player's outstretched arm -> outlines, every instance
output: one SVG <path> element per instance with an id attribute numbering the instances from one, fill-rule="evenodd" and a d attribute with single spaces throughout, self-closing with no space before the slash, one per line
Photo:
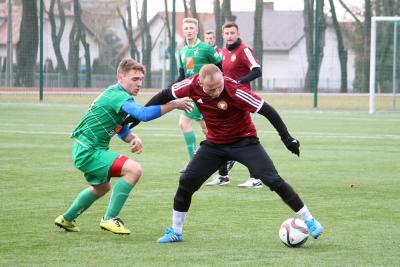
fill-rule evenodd
<path id="1" fill-rule="evenodd" d="M 185 111 L 189 113 L 192 111 L 193 107 L 190 103 L 191 101 L 192 100 L 188 97 L 184 97 L 186 98 L 179 98 L 171 101 L 165 104 L 160 106 L 161 108 L 161 115 L 163 115 L 175 109 L 177 109 Z"/>
<path id="2" fill-rule="evenodd" d="M 296 139 L 292 137 L 289 133 L 285 124 L 276 110 L 271 106 L 265 102 L 261 108 L 258 112 L 260 114 L 267 118 L 269 121 L 274 127 L 278 132 L 280 136 L 282 141 L 285 145 L 287 149 L 298 156 L 300 155 L 300 142 Z"/>
<path id="3" fill-rule="evenodd" d="M 170 86 L 169 88 L 163 90 L 158 93 L 151 98 L 145 105 L 145 107 L 157 105 L 161 105 L 169 102 L 175 99 L 173 95 L 172 94 Z M 139 124 L 141 120 L 140 120 L 133 116 L 128 116 L 126 120 L 124 121 L 124 125 L 129 124 L 129 128 L 132 128 Z"/>
<path id="4" fill-rule="evenodd" d="M 173 109 L 177 109 L 184 110 L 190 112 L 193 106 L 189 104 L 190 100 L 189 98 L 179 98 L 181 99 L 176 99 L 165 104 L 161 105 L 142 106 L 135 102 L 136 101 L 130 100 L 126 101 L 121 108 L 125 112 L 129 114 L 130 116 L 135 118 L 140 121 L 149 121 L 157 118 L 173 110 Z"/>

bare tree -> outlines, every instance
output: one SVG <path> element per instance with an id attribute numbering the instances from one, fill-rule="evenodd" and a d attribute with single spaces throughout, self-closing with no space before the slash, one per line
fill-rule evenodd
<path id="1" fill-rule="evenodd" d="M 79 43 L 81 42 L 83 46 L 84 50 L 85 64 L 85 87 L 91 87 L 91 70 L 90 49 L 89 45 L 86 40 L 86 28 L 81 19 L 81 10 L 79 0 L 74 0 L 74 22 L 70 32 L 69 41 L 69 48 L 68 69 L 68 73 L 72 80 L 72 87 L 79 87 L 79 77 L 80 67 L 79 48 L 80 50 Z"/>
<path id="2" fill-rule="evenodd" d="M 12 2 L 9 0 L 7 4 L 8 13 L 7 26 L 7 55 L 4 66 L 0 66 L 0 71 L 4 73 L 4 69 L 6 73 L 6 86 L 13 86 L 13 71 L 14 73 L 13 66 L 13 37 L 12 28 L 13 22 L 12 24 L 13 19 L 12 8 Z"/>
<path id="3" fill-rule="evenodd" d="M 333 24 L 335 31 L 337 39 L 337 46 L 339 58 L 341 73 L 341 79 L 340 92 L 344 92 L 343 93 L 347 92 L 347 64 L 348 54 L 346 48 L 344 47 L 342 31 L 339 23 L 337 17 L 335 7 L 333 1 L 334 0 L 329 0 L 331 11 Z"/>
<path id="4" fill-rule="evenodd" d="M 164 0 L 165 12 L 165 22 L 168 38 L 170 42 L 171 40 L 171 28 L 169 20 L 168 2 L 167 0 Z"/>
<path id="5" fill-rule="evenodd" d="M 196 4 L 196 0 L 190 0 L 190 8 L 192 16 L 192 17 L 197 19 L 199 23 L 198 28 L 198 35 L 201 39 L 202 37 L 204 32 L 203 27 L 203 25 L 200 19 L 199 18 L 197 11 Z"/>
<path id="6" fill-rule="evenodd" d="M 74 19 L 74 21 L 69 36 L 69 44 L 68 65 L 68 74 L 70 81 L 70 86 L 74 87 L 78 87 L 79 85 L 78 72 L 79 74 L 79 39 L 78 26 Z"/>
<path id="7" fill-rule="evenodd" d="M 81 30 L 80 41 L 82 44 L 84 49 L 85 67 L 85 86 L 86 88 L 90 88 L 91 86 L 91 74 L 92 70 L 91 65 L 91 61 L 90 46 L 86 39 L 86 26 L 85 28 L 83 24 L 81 24 L 81 27 L 83 27 L 83 30 Z M 77 1 L 79 0 L 75 0 Z"/>
<path id="8" fill-rule="evenodd" d="M 145 80 L 146 84 L 146 87 L 152 87 L 151 63 L 152 39 L 150 33 L 149 25 L 147 19 L 147 0 L 143 0 L 142 5 L 141 23 L 143 27 L 143 33 L 145 37 L 144 46 L 142 47 L 143 55 L 143 64 L 145 64 L 146 72 L 146 76 Z"/>
<path id="9" fill-rule="evenodd" d="M 187 0 L 182 0 L 183 4 L 185 17 L 188 17 L 189 15 L 189 8 L 187 2 Z"/>
<path id="10" fill-rule="evenodd" d="M 363 25 L 364 32 L 364 36 L 363 40 L 364 46 L 364 56 L 363 54 L 364 62 L 364 90 L 367 91 L 369 87 L 370 56 L 370 49 L 371 21 L 372 13 L 371 4 L 371 0 L 365 0 L 364 22 L 364 27 Z"/>
<path id="11" fill-rule="evenodd" d="M 306 49 L 307 59 L 308 65 L 305 80 L 305 90 L 311 91 L 313 87 L 314 69 L 317 66 L 314 66 L 314 32 L 314 12 L 313 8 L 314 4 L 314 0 L 304 0 L 304 12 L 303 10 L 305 26 L 304 30 L 306 37 Z M 325 31 L 326 27 L 325 23 L 325 19 L 323 11 L 324 5 L 324 1 L 321 1 L 318 12 L 319 16 L 318 20 L 319 22 L 319 37 L 318 41 L 319 45 L 318 50 L 319 51 L 318 58 L 318 71 L 319 71 L 321 64 L 323 56 L 325 41 Z"/>
<path id="12" fill-rule="evenodd" d="M 234 22 L 236 21 L 236 16 L 233 15 L 231 9 L 231 1 L 229 0 L 223 0 L 222 7 L 222 23 L 227 22 L 225 21 Z"/>
<path id="13" fill-rule="evenodd" d="M 173 70 L 177 69 L 176 60 L 173 60 L 174 57 L 175 59 L 175 55 L 174 52 L 176 51 L 172 51 L 172 42 L 176 40 L 172 40 L 171 25 L 170 26 L 169 16 L 168 5 L 167 0 L 164 0 L 165 8 L 165 21 L 167 29 L 169 43 L 168 50 L 170 62 L 170 73 L 172 73 L 172 69 Z M 175 47 L 176 47 L 176 43 L 175 43 Z M 175 77 L 172 78 L 175 79 Z"/>
<path id="14" fill-rule="evenodd" d="M 361 87 L 362 91 L 367 91 L 369 87 L 369 77 L 370 55 L 370 38 L 371 28 L 370 28 L 372 12 L 371 0 L 364 0 L 364 12 L 363 16 L 365 21 L 363 23 L 352 10 L 345 4 L 343 0 L 338 0 L 342 6 L 354 19 L 357 25 L 357 28 L 362 29 L 361 34 L 361 41 L 360 48 L 362 51 L 362 55 L 359 55 L 359 60 L 361 64 L 361 71 L 356 70 L 356 79 L 362 80 L 362 84 Z"/>
<path id="15" fill-rule="evenodd" d="M 137 22 L 137 25 L 139 29 L 141 41 L 141 57 L 140 57 L 136 60 L 143 63 L 143 51 L 145 44 L 145 38 L 143 32 L 144 31 L 143 28 L 141 17 L 139 12 L 138 1 L 139 0 L 135 0 L 135 6 Z"/>
<path id="16" fill-rule="evenodd" d="M 23 8 L 20 30 L 20 38 L 16 46 L 17 69 L 16 86 L 27 86 L 31 87 L 34 86 L 34 76 L 36 64 L 38 49 L 38 42 L 39 44 L 38 35 L 39 35 L 37 9 L 37 2 L 30 0 L 22 0 L 22 10 Z"/>
<path id="17" fill-rule="evenodd" d="M 263 39 L 262 35 L 263 31 L 262 28 L 263 6 L 263 0 L 256 0 L 255 3 L 256 9 L 255 7 L 254 20 L 254 51 L 256 58 L 258 58 L 260 62 L 259 62 L 262 67 L 263 55 Z M 257 90 L 262 90 L 263 88 L 262 77 L 261 77 L 257 79 Z"/>
<path id="18" fill-rule="evenodd" d="M 126 0 L 127 6 L 126 10 L 127 12 L 128 17 L 128 21 L 126 21 L 124 16 L 123 16 L 121 11 L 119 7 L 117 8 L 117 12 L 121 19 L 125 32 L 126 33 L 129 45 L 130 57 L 136 60 L 138 60 L 140 56 L 139 53 L 138 49 L 135 43 L 133 38 L 132 19 L 132 15 L 131 2 L 130 0 Z"/>
<path id="19" fill-rule="evenodd" d="M 220 0 L 214 0 L 214 11 L 215 25 L 216 43 L 218 47 L 222 47 L 223 45 L 222 31 L 222 27 L 223 21 L 222 23 L 221 9 Z"/>
<path id="20" fill-rule="evenodd" d="M 54 52 L 56 57 L 57 62 L 58 70 L 61 75 L 64 79 L 67 75 L 67 68 L 65 64 L 64 58 L 63 58 L 60 46 L 65 27 L 65 14 L 63 6 L 61 0 L 51 0 L 49 9 L 47 12 L 49 20 L 51 27 L 51 34 Z M 57 28 L 55 16 L 54 12 L 55 4 L 57 4 L 57 9 L 59 17 L 59 21 L 60 21 L 58 29 Z"/>

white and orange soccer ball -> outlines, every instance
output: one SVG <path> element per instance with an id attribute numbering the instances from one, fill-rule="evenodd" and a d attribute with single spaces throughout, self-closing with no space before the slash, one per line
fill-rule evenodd
<path id="1" fill-rule="evenodd" d="M 291 247 L 297 247 L 302 245 L 307 241 L 309 234 L 308 229 L 306 225 L 303 220 L 295 218 L 289 218 L 282 223 L 279 230 L 279 235 L 280 239 L 286 246 Z"/>

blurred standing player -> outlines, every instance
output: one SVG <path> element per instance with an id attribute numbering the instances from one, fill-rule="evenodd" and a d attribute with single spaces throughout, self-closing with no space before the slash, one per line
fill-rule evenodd
<path id="1" fill-rule="evenodd" d="M 74 232 L 81 231 L 74 220 L 87 209 L 98 199 L 107 193 L 111 189 L 110 177 L 120 177 L 114 185 L 107 210 L 100 222 L 100 228 L 119 234 L 130 234 L 130 230 L 126 227 L 118 215 L 128 197 L 130 192 L 138 181 L 141 175 L 141 166 L 135 161 L 115 152 L 109 151 L 109 142 L 116 133 L 123 141 L 128 142 L 132 153 L 141 153 L 143 147 L 140 138 L 131 132 L 127 125 L 122 124 L 128 114 L 141 121 L 147 121 L 152 120 L 174 109 L 190 110 L 191 106 L 186 98 L 179 101 L 172 101 L 163 105 L 144 107 L 136 103 L 132 97 L 137 95 L 141 89 L 145 71 L 144 66 L 131 59 L 123 59 L 118 66 L 117 75 L 118 83 L 107 88 L 96 98 L 71 135 L 75 140 L 72 150 L 72 158 L 76 167 L 83 172 L 89 187 L 80 192 L 66 212 L 55 219 L 55 224 L 67 231 Z"/>
<path id="2" fill-rule="evenodd" d="M 221 48 L 217 47 L 216 43 L 215 32 L 214 30 L 208 30 L 210 31 L 206 31 L 204 35 L 204 42 L 212 46 L 218 54 L 222 57 L 222 52 L 223 50 Z"/>
<path id="3" fill-rule="evenodd" d="M 245 86 L 228 77 L 222 75 L 221 71 L 214 65 L 209 64 L 202 67 L 199 74 L 191 78 L 175 84 L 170 88 L 162 91 L 153 97 L 154 102 L 165 103 L 175 98 L 189 97 L 199 104 L 198 106 L 203 115 L 208 128 L 206 139 L 201 144 L 193 159 L 189 163 L 184 173 L 180 176 L 179 185 L 174 198 L 172 220 L 172 227 L 168 228 L 164 236 L 158 239 L 157 243 L 169 243 L 183 241 L 182 231 L 186 216 L 190 207 L 193 195 L 201 186 L 221 165 L 229 159 L 235 160 L 245 165 L 253 173 L 262 180 L 264 184 L 277 193 L 280 197 L 306 224 L 312 237 L 317 239 L 324 230 L 320 223 L 315 219 L 294 189 L 284 180 L 280 177 L 272 161 L 259 141 L 254 123 L 251 118 L 250 113 L 257 113 L 263 116 L 272 124 L 279 134 L 282 141 L 288 150 L 299 156 L 300 152 L 300 142 L 292 137 L 277 111 L 260 97 Z"/>
<path id="4" fill-rule="evenodd" d="M 223 56 L 222 67 L 224 75 L 230 77 L 250 90 L 250 82 L 262 76 L 262 71 L 257 59 L 254 55 L 253 51 L 246 45 L 242 43 L 237 23 L 231 22 L 227 22 L 222 27 L 223 38 L 226 45 L 222 52 Z M 228 173 L 234 164 L 234 161 L 228 161 L 227 164 L 223 164 L 219 170 L 219 175 L 213 180 L 206 184 L 212 186 L 225 185 L 230 183 Z M 262 184 L 261 180 L 255 178 L 255 175 L 250 172 L 250 178 L 243 183 L 238 185 L 238 187 L 249 188 L 261 188 Z"/>
<path id="5" fill-rule="evenodd" d="M 176 82 L 178 82 L 197 74 L 202 66 L 206 64 L 216 64 L 221 66 L 222 57 L 217 53 L 213 47 L 198 39 L 198 20 L 194 18 L 185 18 L 183 21 L 183 33 L 185 37 L 186 45 L 179 50 L 179 76 Z M 193 120 L 199 122 L 203 132 L 206 133 L 207 129 L 202 116 L 194 102 L 193 102 L 193 109 L 191 113 L 183 111 L 179 120 L 179 125 L 184 137 L 186 144 L 189 157 L 191 160 L 196 150 L 196 137 L 193 128 Z"/>

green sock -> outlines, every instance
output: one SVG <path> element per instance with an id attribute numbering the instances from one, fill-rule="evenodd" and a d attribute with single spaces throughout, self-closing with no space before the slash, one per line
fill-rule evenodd
<path id="1" fill-rule="evenodd" d="M 133 189 L 134 185 L 129 183 L 120 177 L 117 182 L 115 184 L 112 190 L 112 194 L 111 195 L 110 200 L 104 219 L 109 219 L 118 216 L 118 215 L 127 199 L 131 190 Z"/>
<path id="2" fill-rule="evenodd" d="M 90 186 L 79 193 L 75 200 L 73 202 L 68 210 L 63 214 L 64 218 L 68 221 L 72 221 L 76 218 L 94 203 L 94 202 L 99 198 L 93 194 L 90 188 Z"/>
<path id="3" fill-rule="evenodd" d="M 190 159 L 192 159 L 194 154 L 196 150 L 196 140 L 195 133 L 192 131 L 188 132 L 184 132 L 184 138 L 186 143 L 187 149 Z"/>

